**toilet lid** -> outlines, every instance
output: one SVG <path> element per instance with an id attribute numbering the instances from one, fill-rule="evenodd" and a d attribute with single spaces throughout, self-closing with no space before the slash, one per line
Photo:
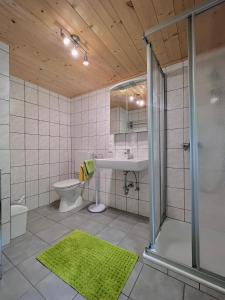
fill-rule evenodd
<path id="1" fill-rule="evenodd" d="M 58 188 L 65 188 L 70 187 L 72 186 L 77 185 L 81 182 L 79 180 L 75 179 L 69 179 L 61 181 L 60 181 L 53 184 L 53 187 Z"/>

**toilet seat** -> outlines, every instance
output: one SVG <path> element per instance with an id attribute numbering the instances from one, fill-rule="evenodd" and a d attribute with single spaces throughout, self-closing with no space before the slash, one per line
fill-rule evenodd
<path id="1" fill-rule="evenodd" d="M 65 188 L 68 188 L 79 185 L 81 182 L 79 180 L 75 179 L 68 179 L 66 180 L 60 181 L 53 184 L 54 189 L 55 188 L 59 188 L 61 189 Z"/>

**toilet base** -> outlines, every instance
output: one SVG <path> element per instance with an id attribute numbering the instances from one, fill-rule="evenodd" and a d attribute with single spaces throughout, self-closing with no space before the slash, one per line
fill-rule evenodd
<path id="1" fill-rule="evenodd" d="M 82 205 L 83 201 L 82 197 L 80 195 L 76 200 L 72 201 L 69 200 L 63 197 L 60 200 L 59 212 L 67 212 Z"/>

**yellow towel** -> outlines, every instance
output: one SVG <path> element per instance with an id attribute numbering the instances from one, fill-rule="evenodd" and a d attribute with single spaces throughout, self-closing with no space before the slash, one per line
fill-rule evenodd
<path id="1" fill-rule="evenodd" d="M 84 169 L 85 168 L 84 165 L 81 165 L 80 168 L 79 179 L 82 183 L 83 182 L 88 180 L 88 176 L 87 178 L 86 173 Z"/>

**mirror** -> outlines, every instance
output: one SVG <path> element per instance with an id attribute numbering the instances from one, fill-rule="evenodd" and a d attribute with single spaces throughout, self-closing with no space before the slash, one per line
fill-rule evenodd
<path id="1" fill-rule="evenodd" d="M 147 131 L 147 91 L 146 80 L 145 76 L 144 76 L 121 83 L 111 88 L 110 93 L 110 133 L 113 134 L 135 132 Z"/>

